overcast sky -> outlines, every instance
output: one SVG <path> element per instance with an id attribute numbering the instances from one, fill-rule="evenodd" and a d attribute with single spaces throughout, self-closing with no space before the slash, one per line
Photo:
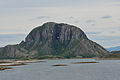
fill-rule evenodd
<path id="1" fill-rule="evenodd" d="M 80 28 L 86 33 L 89 38 L 90 39 L 100 44 L 106 48 L 110 47 L 119 46 L 120 46 L 120 0 L 0 0 L 0 46 L 4 46 L 8 44 L 14 44 L 18 43 L 25 38 L 28 33 L 34 28 L 39 25 L 41 25 L 46 22 L 51 22 L 66 23 L 78 26 Z"/>

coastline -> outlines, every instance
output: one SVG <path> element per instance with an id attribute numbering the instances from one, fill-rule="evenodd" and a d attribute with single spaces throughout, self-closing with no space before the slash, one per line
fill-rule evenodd
<path id="1" fill-rule="evenodd" d="M 40 62 L 44 62 L 46 61 L 34 60 L 17 60 L 13 59 L 15 60 L 5 59 L 7 60 L 3 59 L 5 60 L 0 60 L 0 71 L 9 69 L 13 69 L 10 67 L 15 66 L 29 65 L 26 63 L 33 63 Z"/>
<path id="2" fill-rule="evenodd" d="M 51 58 L 47 59 L 32 59 L 28 60 L 14 59 L 6 59 L 0 60 L 0 71 L 9 69 L 13 69 L 10 67 L 15 66 L 29 65 L 27 64 L 29 63 L 33 63 L 46 62 L 46 60 L 65 60 L 65 57 L 64 59 L 54 58 L 49 59 Z M 102 60 L 120 60 L 120 58 L 69 58 L 72 59 L 89 59 Z"/>

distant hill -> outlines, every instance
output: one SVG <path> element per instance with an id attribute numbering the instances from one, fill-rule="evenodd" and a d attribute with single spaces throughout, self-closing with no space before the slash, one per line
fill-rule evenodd
<path id="1" fill-rule="evenodd" d="M 119 54 L 120 54 L 120 51 L 113 51 L 110 53 Z"/>
<path id="2" fill-rule="evenodd" d="M 111 52 L 112 51 L 120 51 L 120 46 L 115 47 L 107 48 L 107 50 Z"/>
<path id="3" fill-rule="evenodd" d="M 107 56 L 109 52 L 104 49 L 103 47 L 96 43 L 88 39 L 84 32 L 79 28 L 75 26 L 63 23 L 59 23 L 50 22 L 43 24 L 43 25 L 33 29 L 28 35 L 25 40 L 24 42 L 23 40 L 20 44 L 14 45 L 9 45 L 2 48 L 0 48 L 0 58 L 40 58 L 38 59 L 47 58 L 74 58 L 79 56 L 84 57 L 102 57 Z"/>
<path id="4" fill-rule="evenodd" d="M 106 57 L 111 58 L 120 58 L 120 46 L 115 47 L 109 48 L 107 50 L 111 52 L 112 53 L 108 56 Z"/>
<path id="5" fill-rule="evenodd" d="M 110 55 L 106 57 L 109 58 L 120 58 L 120 51 L 112 51 Z"/>

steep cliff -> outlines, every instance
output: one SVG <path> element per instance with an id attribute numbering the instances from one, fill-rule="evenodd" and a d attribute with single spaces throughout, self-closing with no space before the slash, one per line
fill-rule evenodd
<path id="1" fill-rule="evenodd" d="M 79 56 L 86 57 L 103 57 L 107 55 L 108 55 L 108 53 L 103 47 L 92 41 L 88 39 L 84 32 L 79 28 L 75 26 L 62 23 L 58 24 L 59 23 L 50 22 L 43 24 L 43 25 L 36 28 L 32 30 L 26 38 L 24 42 L 23 40 L 20 44 L 12 46 L 7 46 L 3 48 L 0 49 L 0 58 L 19 58 L 23 57 L 34 58 L 40 58 L 47 55 L 52 56 L 67 58 L 75 57 Z"/>

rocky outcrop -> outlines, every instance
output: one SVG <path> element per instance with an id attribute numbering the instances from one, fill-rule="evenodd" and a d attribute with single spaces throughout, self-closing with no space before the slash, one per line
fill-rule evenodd
<path id="1" fill-rule="evenodd" d="M 6 46 L 2 48 L 0 48 L 0 58 L 4 59 L 5 58 L 22 58 L 28 55 L 24 54 L 24 53 L 28 52 L 26 50 L 21 48 L 17 45 L 9 45 L 7 46 Z"/>
<path id="2" fill-rule="evenodd" d="M 65 23 L 60 23 L 60 24 L 52 22 L 50 22 L 43 24 L 43 25 L 36 28 L 32 30 L 26 38 L 24 42 L 23 40 L 20 44 L 12 46 L 7 46 L 3 48 L 0 49 L 0 57 L 3 58 L 15 58 L 13 57 L 19 58 L 24 57 L 35 58 L 39 58 L 41 56 L 49 55 L 62 57 L 67 58 L 75 57 L 79 56 L 86 57 L 103 57 L 107 55 L 108 55 L 108 53 L 103 47 L 92 41 L 88 39 L 84 32 L 79 28 L 72 25 L 64 24 Z"/>

